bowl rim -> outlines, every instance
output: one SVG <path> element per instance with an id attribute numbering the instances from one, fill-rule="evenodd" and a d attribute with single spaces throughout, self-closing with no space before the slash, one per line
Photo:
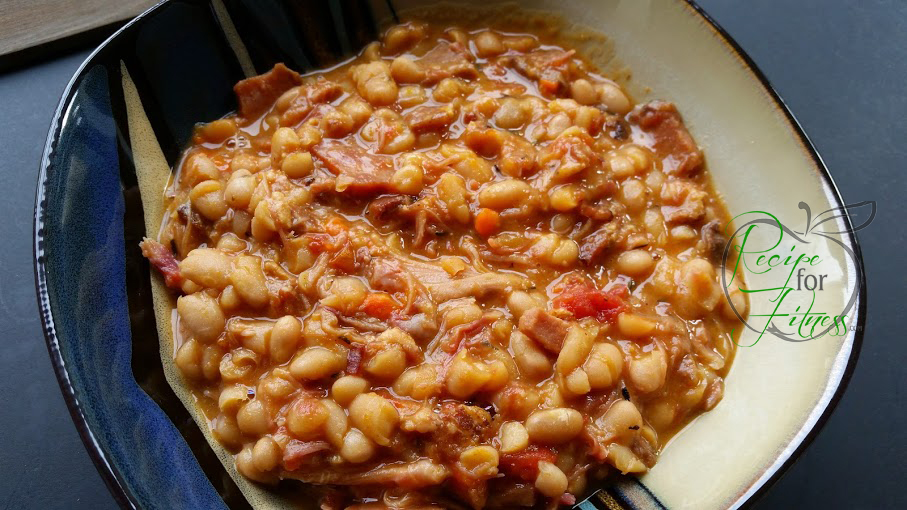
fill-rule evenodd
<path id="1" fill-rule="evenodd" d="M 161 0 L 118 29 L 93 50 L 80 65 L 64 89 L 53 115 L 41 159 L 37 183 L 33 224 L 33 253 L 34 277 L 42 327 L 51 362 L 70 415 L 86 449 L 115 501 L 123 508 L 142 508 L 141 504 L 125 483 L 121 474 L 96 439 L 84 415 L 78 392 L 72 383 L 61 352 L 47 289 L 47 270 L 44 253 L 45 236 L 44 221 L 46 213 L 45 196 L 51 157 L 61 134 L 63 113 L 70 104 L 78 85 L 97 56 L 123 34 L 131 32 L 146 19 L 151 17 L 170 0 Z M 853 249 L 857 291 L 859 303 L 851 348 L 846 365 L 837 381 L 829 381 L 836 386 L 826 391 L 813 406 L 804 423 L 773 462 L 731 504 L 731 508 L 750 507 L 774 485 L 813 441 L 825 424 L 841 399 L 852 376 L 861 351 L 866 320 L 867 284 L 861 247 L 848 213 L 842 216 L 847 232 L 847 240 Z M 836 184 L 821 156 L 795 116 L 762 71 L 734 38 L 694 0 L 673 0 L 686 8 L 691 15 L 697 16 L 725 47 L 740 59 L 741 65 L 762 87 L 768 98 L 782 114 L 798 140 L 801 150 L 809 156 L 837 206 L 844 207 L 844 201 Z"/>

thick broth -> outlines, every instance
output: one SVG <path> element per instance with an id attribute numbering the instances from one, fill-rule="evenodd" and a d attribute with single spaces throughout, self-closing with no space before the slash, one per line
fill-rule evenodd
<path id="1" fill-rule="evenodd" d="M 671 103 L 634 104 L 618 84 L 604 77 L 573 51 L 537 35 L 407 24 L 394 27 L 350 63 L 302 77 L 282 66 L 238 84 L 239 113 L 199 127 L 168 191 L 168 214 L 158 240 L 143 242 L 143 251 L 178 294 L 175 362 L 190 383 L 217 439 L 235 451 L 239 472 L 264 484 L 287 478 L 326 485 L 324 506 L 462 504 L 474 507 L 553 506 L 574 502 L 591 475 L 646 472 L 667 440 L 693 417 L 719 403 L 735 344 L 731 334 L 747 302 L 736 286 L 725 300 L 718 273 L 728 213 L 709 182 L 703 156 Z"/>

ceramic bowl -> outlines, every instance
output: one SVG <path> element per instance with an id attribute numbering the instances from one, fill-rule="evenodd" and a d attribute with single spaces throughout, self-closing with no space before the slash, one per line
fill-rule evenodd
<path id="1" fill-rule="evenodd" d="M 153 133 L 153 143 L 172 167 L 197 122 L 219 118 L 236 108 L 231 86 L 243 77 L 269 69 L 277 61 L 303 72 L 330 65 L 376 38 L 380 26 L 426 3 L 413 0 L 373 1 L 328 1 L 172 0 L 155 6 L 114 34 L 86 60 L 69 84 L 58 107 L 47 139 L 38 186 L 35 217 L 35 269 L 41 312 L 50 354 L 76 426 L 115 498 L 126 508 L 239 508 L 246 504 L 163 379 L 149 291 L 149 270 L 137 247 L 145 232 L 135 174 L 132 136 L 124 100 L 124 68 L 131 75 Z M 581 508 L 734 508 L 754 498 L 793 461 L 831 411 L 853 369 L 862 336 L 866 300 L 860 251 L 851 221 L 827 169 L 789 111 L 745 53 L 697 5 L 679 0 L 534 0 L 520 3 L 521 8 L 540 9 L 608 36 L 610 48 L 597 54 L 606 69 L 622 66 L 633 71 L 627 86 L 637 99 L 660 98 L 675 101 L 705 153 L 716 186 L 734 216 L 754 210 L 772 214 L 789 232 L 774 250 L 815 255 L 822 265 L 793 278 L 809 283 L 810 272 L 822 277 L 821 288 L 804 295 L 802 287 L 785 298 L 782 313 L 763 336 L 757 319 L 777 308 L 769 292 L 751 294 L 751 316 L 729 376 L 723 402 L 698 419 L 667 445 L 656 467 L 640 479 L 622 478 L 593 489 Z M 806 341 L 785 325 L 806 310 L 844 316 L 843 329 Z M 746 276 L 749 289 L 766 289 L 783 284 L 782 270 L 762 272 L 754 253 Z M 755 213 L 738 217 L 737 226 L 762 218 L 756 237 L 771 244 L 772 222 Z M 497 1 L 458 2 L 459 8 L 482 9 Z"/>

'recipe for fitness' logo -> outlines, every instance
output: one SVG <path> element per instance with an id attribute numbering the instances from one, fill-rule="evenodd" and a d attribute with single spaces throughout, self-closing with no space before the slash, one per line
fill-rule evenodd
<path id="1" fill-rule="evenodd" d="M 809 205 L 801 201 L 798 205 L 805 213 L 806 221 L 802 230 L 795 230 L 785 225 L 774 215 L 765 211 L 750 211 L 737 216 L 730 221 L 739 225 L 731 236 L 728 231 L 731 223 L 727 226 L 728 239 L 723 256 L 722 287 L 729 304 L 746 327 L 759 335 L 749 346 L 755 345 L 766 333 L 790 342 L 801 342 L 826 336 L 845 336 L 852 325 L 848 315 L 852 315 L 860 288 L 861 269 L 851 246 L 839 238 L 868 226 L 876 215 L 876 204 L 873 200 L 824 211 L 813 218 Z M 735 280 L 741 275 L 745 283 L 739 289 L 748 296 L 748 316 L 736 308 L 729 292 L 737 287 Z M 867 219 L 855 227 L 849 226 L 847 216 L 868 215 Z M 842 305 L 839 293 L 848 288 L 852 289 Z M 822 294 L 836 288 L 837 296 L 827 298 Z M 848 287 L 848 275 L 851 270 L 855 279 Z"/>

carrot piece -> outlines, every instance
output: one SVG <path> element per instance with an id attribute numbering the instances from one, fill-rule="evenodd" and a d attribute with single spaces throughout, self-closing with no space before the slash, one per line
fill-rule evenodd
<path id="1" fill-rule="evenodd" d="M 500 216 L 498 212 L 487 208 L 482 208 L 477 214 L 475 220 L 475 229 L 482 237 L 487 237 L 496 233 L 500 227 Z"/>
<path id="2" fill-rule="evenodd" d="M 333 236 L 339 235 L 341 233 L 347 230 L 348 228 L 345 220 L 339 217 L 331 217 L 326 223 L 324 227 L 327 233 Z"/>
<path id="3" fill-rule="evenodd" d="M 396 311 L 399 307 L 398 303 L 388 294 L 383 292 L 369 294 L 364 301 L 362 305 L 362 311 L 368 315 L 383 320 L 389 319 L 394 311 Z"/>
<path id="4" fill-rule="evenodd" d="M 551 80 L 543 78 L 539 80 L 539 89 L 543 95 L 552 95 L 556 93 L 559 87 L 558 82 Z"/>

